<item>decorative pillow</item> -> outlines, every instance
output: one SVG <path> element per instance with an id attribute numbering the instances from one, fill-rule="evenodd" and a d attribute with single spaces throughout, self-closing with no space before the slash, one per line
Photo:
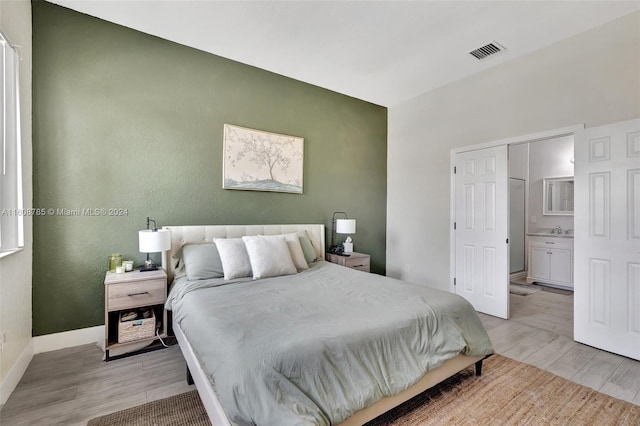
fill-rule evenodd
<path id="1" fill-rule="evenodd" d="M 315 262 L 317 259 L 317 255 L 312 243 L 310 239 L 305 230 L 297 231 L 297 233 L 299 240 L 306 262 L 309 263 Z"/>
<path id="2" fill-rule="evenodd" d="M 224 271 L 218 250 L 215 244 L 189 244 L 182 247 L 182 256 L 186 271 L 187 279 L 191 281 L 212 278 L 219 278 L 224 276 Z"/>
<path id="3" fill-rule="evenodd" d="M 248 254 L 243 241 L 241 238 L 234 238 L 226 239 L 222 238 L 213 240 L 218 250 L 224 273 L 224 279 L 227 280 L 252 276 L 252 272 L 251 265 Z"/>
<path id="4" fill-rule="evenodd" d="M 284 237 L 279 234 L 274 236 L 246 236 L 242 237 L 249 257 L 254 279 L 264 278 L 276 276 L 296 274 L 297 272 L 296 268 L 291 257 L 287 243 Z"/>
<path id="5" fill-rule="evenodd" d="M 177 252 L 173 253 L 170 261 L 174 271 L 174 280 L 182 277 L 186 276 L 186 271 L 184 265 L 184 261 L 182 257 L 182 247 Z"/>
<path id="6" fill-rule="evenodd" d="M 282 234 L 286 241 L 294 264 L 298 272 L 305 270 L 309 268 L 302 249 L 299 238 L 297 233 L 292 233 L 288 234 Z"/>

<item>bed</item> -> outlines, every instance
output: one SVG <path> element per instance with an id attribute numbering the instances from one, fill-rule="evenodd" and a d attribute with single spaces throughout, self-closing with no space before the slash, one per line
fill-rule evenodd
<path id="1" fill-rule="evenodd" d="M 463 298 L 453 294 L 373 274 L 353 270 L 324 261 L 324 225 L 296 225 L 166 226 L 171 232 L 171 250 L 163 255 L 162 262 L 172 284 L 166 306 L 173 314 L 173 329 L 187 364 L 189 377 L 194 382 L 213 425 L 217 426 L 258 424 L 361 425 L 473 364 L 480 375 L 482 359 L 494 352 L 491 343 L 475 311 Z M 184 268 L 200 272 L 192 253 L 208 251 L 215 239 L 224 268 L 219 264 L 212 268 L 224 274 L 239 268 L 229 264 L 229 246 L 243 237 L 253 269 L 251 277 L 186 273 Z M 283 235 L 287 236 L 295 272 L 279 275 L 260 263 L 255 245 L 265 244 L 275 258 L 282 248 Z M 311 249 L 314 262 L 307 262 L 308 269 L 299 270 L 300 252 L 309 260 Z M 291 243 L 299 243 L 303 251 L 293 251 Z"/>

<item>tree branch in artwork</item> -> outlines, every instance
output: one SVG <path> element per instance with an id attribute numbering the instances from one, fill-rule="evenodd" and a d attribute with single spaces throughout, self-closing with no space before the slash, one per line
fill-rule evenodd
<path id="1" fill-rule="evenodd" d="M 294 139 L 288 139 L 276 141 L 271 139 L 268 135 L 253 135 L 249 138 L 241 138 L 238 142 L 242 143 L 242 148 L 237 154 L 236 161 L 239 161 L 245 157 L 250 161 L 256 164 L 258 169 L 267 168 L 270 180 L 279 181 L 275 175 L 274 169 L 280 169 L 286 176 L 286 171 L 291 163 L 291 159 L 285 155 L 285 152 L 293 147 Z"/>

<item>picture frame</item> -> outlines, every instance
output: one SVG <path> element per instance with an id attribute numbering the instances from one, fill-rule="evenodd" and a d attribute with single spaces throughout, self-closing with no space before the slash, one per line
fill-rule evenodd
<path id="1" fill-rule="evenodd" d="M 280 134 L 247 128 L 225 123 L 224 128 L 223 159 L 223 189 L 293 193 L 302 195 L 303 189 L 304 138 Z"/>

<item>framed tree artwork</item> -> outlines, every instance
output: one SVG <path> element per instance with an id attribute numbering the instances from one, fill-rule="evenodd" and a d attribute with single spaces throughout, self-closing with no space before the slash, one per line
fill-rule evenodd
<path id="1" fill-rule="evenodd" d="M 303 138 L 250 129 L 228 124 L 224 124 L 223 170 L 223 189 L 230 189 L 295 193 L 301 194 L 303 190 Z"/>

